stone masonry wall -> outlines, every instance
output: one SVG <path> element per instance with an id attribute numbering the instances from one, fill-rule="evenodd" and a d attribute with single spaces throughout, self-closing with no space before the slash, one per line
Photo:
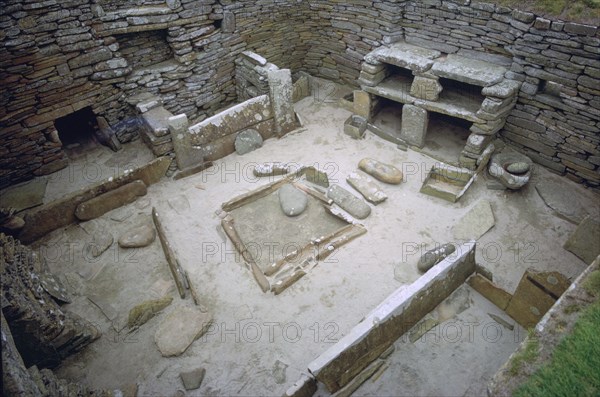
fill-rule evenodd
<path id="1" fill-rule="evenodd" d="M 414 44 L 503 63 L 512 69 L 507 77 L 524 82 L 518 102 L 501 135 L 539 163 L 595 188 L 600 184 L 599 118 L 599 33 L 595 27 L 548 20 L 488 3 L 429 0 L 418 1 L 394 0 L 375 1 L 367 0 L 268 0 L 254 1 L 208 0 L 120 1 L 114 0 L 26 1 L 6 0 L 0 10 L 0 79 L 3 85 L 0 106 L 0 188 L 32 176 L 49 173 L 67 164 L 53 123 L 55 119 L 90 105 L 96 115 L 105 117 L 122 143 L 135 138 L 137 125 L 134 112 L 127 98 L 144 91 L 161 96 L 166 109 L 175 114 L 185 113 L 192 123 L 198 122 L 237 101 L 235 63 L 242 51 L 253 51 L 278 66 L 356 86 L 363 56 L 381 45 L 404 39 Z M 168 59 L 141 65 L 128 62 L 128 45 L 123 46 L 123 39 L 138 34 L 164 39 L 172 54 Z M 159 54 L 164 54 L 165 42 L 156 41 Z"/>
<path id="2" fill-rule="evenodd" d="M 500 134 L 503 138 L 538 163 L 571 179 L 598 189 L 600 185 L 600 33 L 597 27 L 545 19 L 528 12 L 514 11 L 508 8 L 486 3 L 472 2 L 468 7 L 452 1 L 427 0 L 416 2 L 409 2 L 406 6 L 402 23 L 407 42 L 440 50 L 449 53 L 457 53 L 502 62 L 501 58 L 490 54 L 507 56 L 512 69 L 505 77 L 523 82 L 517 103 Z"/>

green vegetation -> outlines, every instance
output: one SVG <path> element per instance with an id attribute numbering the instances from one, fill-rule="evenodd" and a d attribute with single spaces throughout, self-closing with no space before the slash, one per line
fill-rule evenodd
<path id="1" fill-rule="evenodd" d="M 600 17 L 600 0 L 498 0 L 494 3 L 514 8 L 535 12 L 540 15 L 581 22 L 590 22 L 597 21 Z"/>
<path id="2" fill-rule="evenodd" d="M 578 312 L 581 310 L 581 306 L 578 304 L 573 304 L 566 306 L 564 309 L 564 313 L 568 314 L 572 314 L 573 313 Z"/>
<path id="3" fill-rule="evenodd" d="M 591 295 L 596 296 L 600 296 L 600 270 L 592 271 L 583 284 L 583 288 Z"/>
<path id="4" fill-rule="evenodd" d="M 535 334 L 534 329 L 529 329 L 528 337 L 525 348 L 516 354 L 511 361 L 509 371 L 513 375 L 517 375 L 521 369 L 524 363 L 531 363 L 536 359 L 538 355 L 539 343 Z"/>
<path id="5" fill-rule="evenodd" d="M 600 301 L 596 301 L 583 312 L 574 327 L 573 332 L 562 340 L 556 348 L 550 361 L 546 363 L 540 368 L 522 385 L 518 388 L 514 395 L 518 397 L 549 396 L 600 396 L 600 333 L 598 329 L 600 325 Z M 598 281 L 598 276 L 596 276 L 596 284 Z"/>

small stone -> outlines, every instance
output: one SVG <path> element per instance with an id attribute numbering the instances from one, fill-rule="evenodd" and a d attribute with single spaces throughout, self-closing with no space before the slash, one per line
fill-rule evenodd
<path id="1" fill-rule="evenodd" d="M 202 382 L 205 375 L 205 368 L 198 368 L 191 371 L 185 372 L 181 372 L 180 375 L 181 379 L 186 390 L 194 390 L 199 388 Z"/>
<path id="2" fill-rule="evenodd" d="M 308 166 L 310 167 L 306 167 L 305 172 L 306 180 L 317 185 L 325 188 L 329 187 L 329 179 L 327 173 L 316 168 L 312 166 Z"/>
<path id="3" fill-rule="evenodd" d="M 284 175 L 290 172 L 290 168 L 287 164 L 279 162 L 268 162 L 255 165 L 253 172 L 254 175 L 259 177 L 270 176 Z"/>
<path id="4" fill-rule="evenodd" d="M 357 173 L 351 173 L 347 178 L 347 182 L 355 189 L 368 201 L 374 204 L 378 204 L 386 200 L 387 196 L 371 178 L 363 176 Z"/>
<path id="5" fill-rule="evenodd" d="M 263 139 L 259 132 L 253 129 L 248 129 L 243 131 L 238 134 L 235 140 L 235 149 L 238 155 L 243 155 L 261 147 L 263 143 Z"/>
<path id="6" fill-rule="evenodd" d="M 327 189 L 327 197 L 331 199 L 341 208 L 357 219 L 365 219 L 371 214 L 371 208 L 365 202 L 338 185 L 333 185 Z"/>
<path id="7" fill-rule="evenodd" d="M 373 159 L 367 158 L 363 158 L 359 163 L 358 167 L 365 172 L 370 175 L 382 182 L 390 184 L 399 184 L 403 181 L 403 176 L 402 172 L 395 167 L 391 165 L 383 163 Z"/>
<path id="8" fill-rule="evenodd" d="M 98 257 L 110 247 L 114 243 L 114 239 L 113 234 L 103 229 L 98 231 L 94 234 L 92 242 L 87 245 L 87 252 L 94 257 Z"/>
<path id="9" fill-rule="evenodd" d="M 308 202 L 307 195 L 290 184 L 286 184 L 279 189 L 278 193 L 280 204 L 282 210 L 286 215 L 290 217 L 297 216 L 304 212 L 307 206 Z"/>
<path id="10" fill-rule="evenodd" d="M 272 374 L 277 384 L 281 384 L 285 383 L 286 379 L 286 370 L 288 366 L 288 365 L 284 363 L 279 360 L 276 360 L 272 370 Z"/>
<path id="11" fill-rule="evenodd" d="M 149 245 L 155 240 L 156 234 L 155 229 L 149 224 L 144 224 L 131 229 L 126 232 L 119 238 L 118 243 L 120 247 L 125 248 L 138 248 L 145 247 Z"/>
<path id="12" fill-rule="evenodd" d="M 519 175 L 528 172 L 530 168 L 529 164 L 525 162 L 515 162 L 517 163 L 512 163 L 507 166 L 506 169 L 510 173 Z"/>
<path id="13" fill-rule="evenodd" d="M 8 230 L 9 231 L 17 231 L 21 229 L 25 226 L 25 222 L 21 217 L 17 216 L 12 216 L 6 220 L 0 227 Z"/>
<path id="14" fill-rule="evenodd" d="M 212 321 L 212 315 L 209 313 L 202 313 L 198 308 L 182 307 L 173 311 L 161 321 L 155 334 L 155 342 L 163 357 L 179 356 L 198 338 L 207 331 Z"/>
<path id="15" fill-rule="evenodd" d="M 448 256 L 455 252 L 456 249 L 454 245 L 450 243 L 448 243 L 436 248 L 435 248 L 424 253 L 420 258 L 417 265 L 418 270 L 424 273 L 440 262 Z"/>
<path id="16" fill-rule="evenodd" d="M 136 326 L 140 326 L 144 324 L 158 313 L 165 308 L 170 305 L 173 299 L 171 296 L 166 296 L 162 298 L 157 300 L 149 300 L 142 303 L 136 306 L 130 310 L 128 320 L 128 327 L 132 328 Z"/>

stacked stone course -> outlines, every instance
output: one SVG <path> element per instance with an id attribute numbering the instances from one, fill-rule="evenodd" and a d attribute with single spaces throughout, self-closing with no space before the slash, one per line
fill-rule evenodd
<path id="1" fill-rule="evenodd" d="M 122 143 L 137 137 L 136 113 L 126 99 L 143 91 L 161 97 L 166 109 L 173 114 L 185 113 L 193 124 L 238 101 L 243 90 L 236 86 L 236 61 L 244 50 L 253 51 L 278 66 L 356 86 L 364 56 L 379 46 L 401 40 L 440 51 L 502 64 L 510 69 L 505 78 L 523 82 L 516 105 L 500 135 L 539 163 L 595 188 L 600 186 L 599 118 L 600 36 L 597 27 L 545 19 L 529 13 L 480 2 L 386 0 L 249 1 L 213 0 L 118 1 L 114 0 L 26 1 L 6 0 L 0 10 L 1 46 L 0 74 L 3 90 L 0 100 L 0 187 L 38 175 L 47 174 L 67 164 L 53 120 L 88 106 L 98 115 L 105 118 Z M 140 57 L 141 65 L 129 57 L 130 48 L 122 40 L 137 35 L 152 37 L 157 49 L 156 58 Z M 167 48 L 171 51 L 168 60 L 161 57 Z"/>

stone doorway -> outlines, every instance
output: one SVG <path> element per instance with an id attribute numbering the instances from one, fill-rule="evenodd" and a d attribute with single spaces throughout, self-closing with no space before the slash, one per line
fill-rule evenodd
<path id="1" fill-rule="evenodd" d="M 86 107 L 75 112 L 55 120 L 54 124 L 64 151 L 71 160 L 80 156 L 84 153 L 97 147 L 99 142 L 96 136 L 99 130 L 98 125 L 96 120 L 96 116 L 90 107 Z"/>

